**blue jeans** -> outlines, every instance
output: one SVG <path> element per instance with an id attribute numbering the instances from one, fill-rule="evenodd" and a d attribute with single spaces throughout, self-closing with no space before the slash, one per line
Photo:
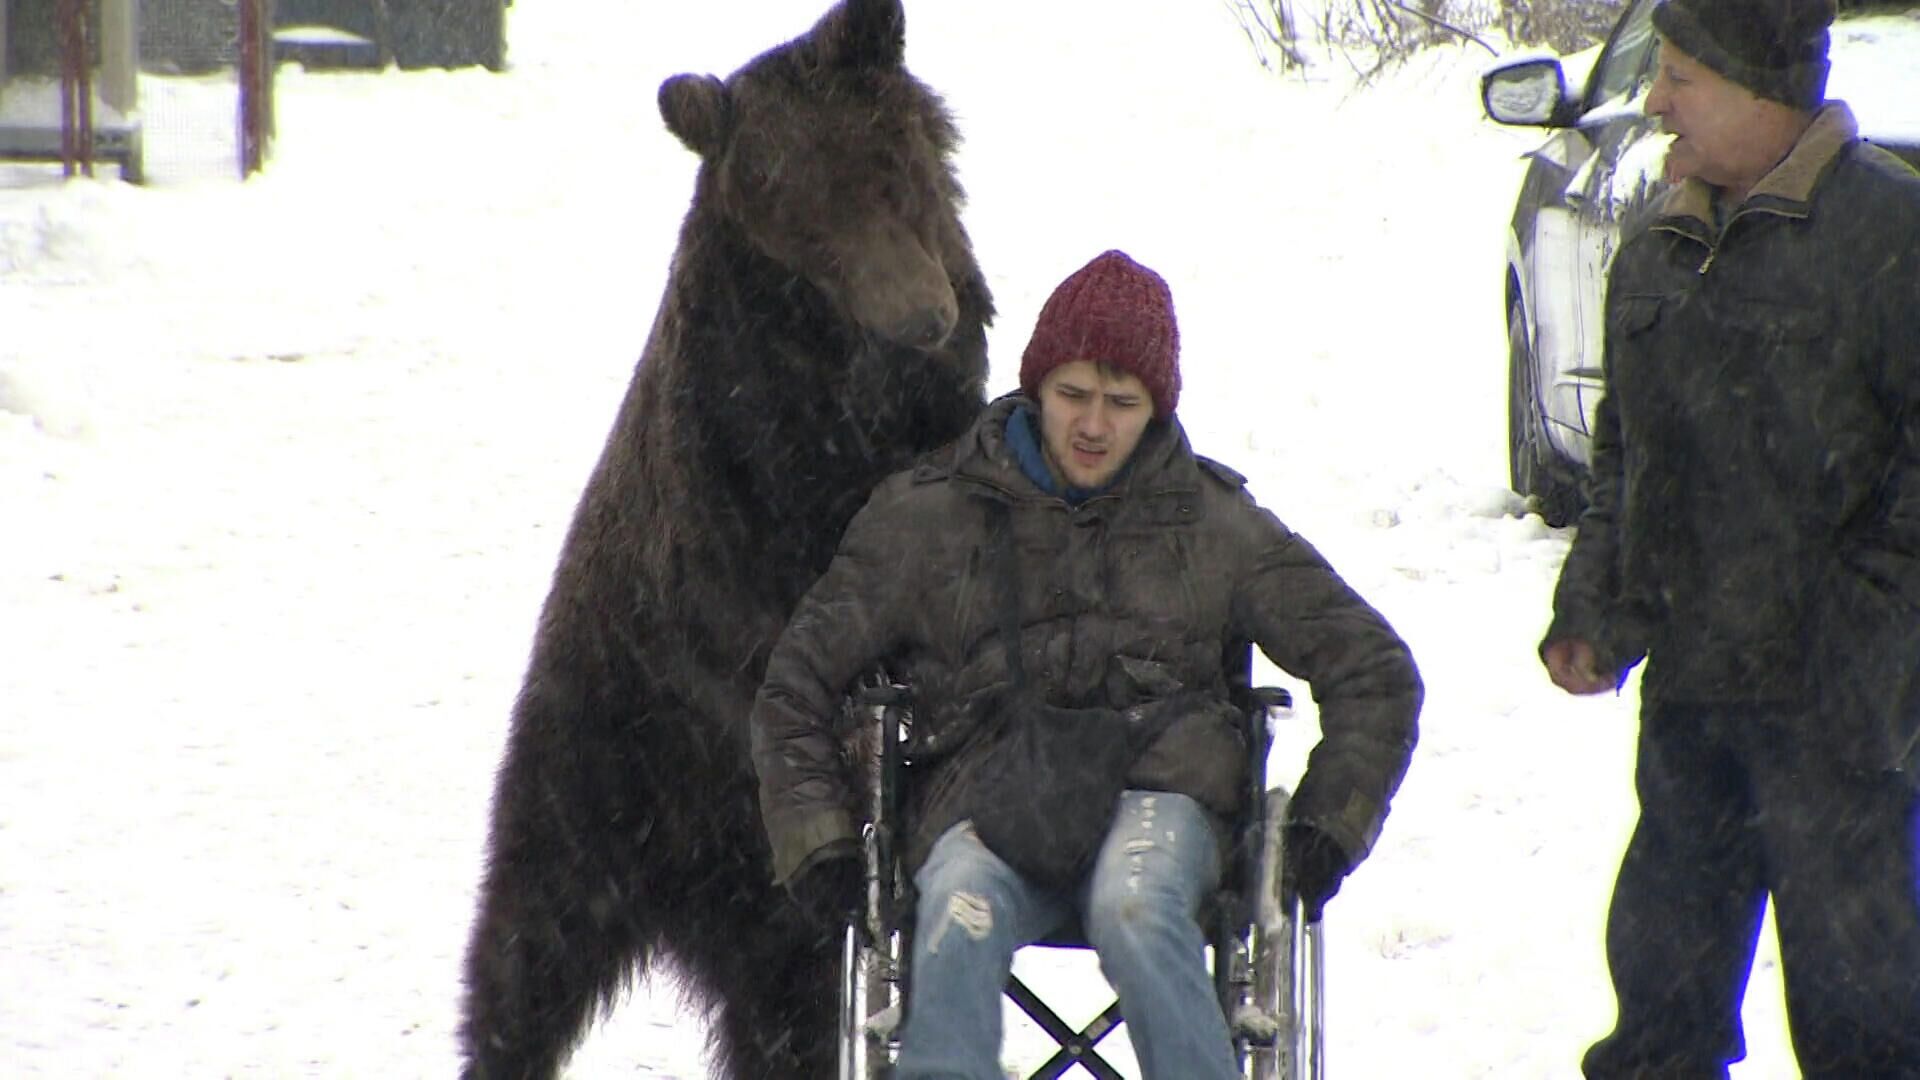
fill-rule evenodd
<path id="1" fill-rule="evenodd" d="M 1218 844 L 1201 805 L 1184 795 L 1126 791 L 1088 880 L 1071 897 L 1030 884 L 983 845 L 967 821 L 943 833 L 915 878 L 919 893 L 910 983 L 911 1003 L 897 1070 L 897 1080 L 1003 1080 L 999 1059 L 1003 1033 L 1001 996 L 1016 948 L 1063 928 L 1076 913 L 1118 997 L 1137 1059 L 1149 1080 L 1208 1080 L 1241 1076 L 1205 960 L 1205 939 L 1195 919 L 1200 902 L 1220 876 Z"/>

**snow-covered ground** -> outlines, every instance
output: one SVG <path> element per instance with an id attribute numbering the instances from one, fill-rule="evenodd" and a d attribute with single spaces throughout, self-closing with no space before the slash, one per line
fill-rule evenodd
<path id="1" fill-rule="evenodd" d="M 724 71 L 812 23 L 814 4 L 519 0 L 510 10 L 510 73 L 282 74 L 272 167 L 255 181 L 62 182 L 48 169 L 0 166 L 0 1075 L 36 1077 L 440 1077 L 452 1074 L 460 956 L 474 899 L 493 768 L 559 540 L 650 322 L 696 162 L 658 123 L 654 88 L 676 71 Z M 995 390 L 1009 387 L 1032 319 L 1050 287 L 1100 249 L 1120 246 L 1168 276 L 1183 320 L 1186 424 L 1199 448 L 1249 473 L 1260 498 L 1318 544 L 1411 641 L 1430 685 L 1422 745 L 1378 849 L 1330 907 L 1329 1040 L 1335 1077 L 1572 1077 L 1581 1050 L 1612 1022 L 1601 944 L 1605 898 L 1630 825 L 1636 693 L 1574 701 L 1549 686 L 1533 655 L 1568 536 L 1520 513 L 1505 483 L 1502 233 L 1529 138 L 1479 119 L 1476 48 L 1445 48 L 1355 94 L 1342 59 L 1321 54 L 1309 78 L 1263 73 L 1221 3 L 908 2 L 909 62 L 959 114 L 971 232 L 1002 309 L 991 340 Z M 568 1076 L 702 1077 L 702 1027 L 665 980 L 653 980 L 587 1039 Z M 1753 979 L 1744 1080 L 1792 1077 L 1770 944 Z M 1274 777 L 1291 781 L 1315 735 L 1310 706 L 1275 752 Z M 1022 960 L 1042 982 L 1089 989 L 1086 957 Z M 1009 1056 L 1031 1059 L 1041 1037 L 1016 1028 Z"/>

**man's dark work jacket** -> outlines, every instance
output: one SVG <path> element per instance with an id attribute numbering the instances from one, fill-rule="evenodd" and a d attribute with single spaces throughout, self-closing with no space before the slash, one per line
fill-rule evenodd
<path id="1" fill-rule="evenodd" d="M 881 484 L 850 526 L 829 570 L 804 599 L 772 655 L 751 719 L 754 761 L 778 880 L 786 880 L 816 849 L 856 835 L 851 786 L 830 727 L 848 683 L 882 659 L 915 690 L 917 737 L 942 748 L 914 779 L 907 863 L 916 868 L 940 833 L 964 817 L 971 781 L 996 725 L 957 726 L 971 696 L 1008 681 L 999 559 L 989 541 L 995 503 L 1004 507 L 1019 562 L 1018 624 L 1028 685 L 1052 704 L 1069 707 L 1136 704 L 1138 685 L 1127 672 L 1154 671 L 1160 686 L 1198 692 L 1217 706 L 1186 712 L 1135 761 L 1130 786 L 1192 795 L 1219 817 L 1230 817 L 1242 801 L 1249 755 L 1238 714 L 1227 702 L 1223 654 L 1229 641 L 1251 641 L 1286 672 L 1311 684 L 1324 732 L 1293 801 L 1293 818 L 1323 828 L 1356 863 L 1372 846 L 1410 759 L 1423 690 L 1409 651 L 1384 620 L 1345 584 L 1309 544 L 1252 501 L 1239 474 L 1193 454 L 1177 421 L 1150 423 L 1126 471 L 1113 487 L 1074 505 L 1041 491 L 1021 470 L 1005 440 L 1006 420 L 1025 399 L 1016 394 L 996 401 L 963 439 Z"/>
<path id="2" fill-rule="evenodd" d="M 1669 703 L 1784 704 L 1818 717 L 1831 747 L 1846 762 L 1874 771 L 1912 768 L 1920 720 L 1914 675 L 1920 670 L 1920 174 L 1860 138 L 1844 103 L 1823 108 L 1789 155 L 1716 228 L 1710 187 L 1692 178 L 1668 192 L 1645 228 L 1624 242 L 1608 279 L 1604 361 L 1607 390 L 1596 411 L 1590 503 L 1562 573 L 1547 641 L 1584 637 L 1596 646 L 1603 670 L 1623 670 L 1645 656 L 1644 699 Z"/>

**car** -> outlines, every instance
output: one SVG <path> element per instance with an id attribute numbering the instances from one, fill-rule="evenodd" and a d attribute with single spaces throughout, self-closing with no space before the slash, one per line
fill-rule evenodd
<path id="1" fill-rule="evenodd" d="M 1661 178 L 1668 139 L 1643 107 L 1655 73 L 1659 39 L 1651 19 L 1658 0 L 1630 0 L 1597 55 L 1564 58 L 1533 54 L 1501 58 L 1485 71 L 1480 84 L 1485 115 L 1502 124 L 1544 128 L 1552 134 L 1527 159 L 1507 239 L 1503 294 L 1509 344 L 1507 401 L 1510 484 L 1552 526 L 1571 524 L 1582 510 L 1595 408 L 1604 390 L 1601 357 L 1606 275 L 1615 251 L 1669 185 Z M 1850 4 L 1843 0 L 1833 30 L 1828 98 L 1847 101 L 1865 136 L 1920 167 L 1920 25 L 1920 0 Z"/>

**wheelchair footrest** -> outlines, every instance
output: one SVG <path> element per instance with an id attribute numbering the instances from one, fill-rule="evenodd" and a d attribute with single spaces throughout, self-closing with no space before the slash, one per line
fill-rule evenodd
<path id="1" fill-rule="evenodd" d="M 1230 1020 L 1231 1027 L 1236 1036 L 1244 1039 L 1250 1044 L 1260 1046 L 1271 1046 L 1277 1043 L 1284 1028 L 1279 1018 L 1253 1005 L 1241 1005 L 1234 1013 Z"/>

